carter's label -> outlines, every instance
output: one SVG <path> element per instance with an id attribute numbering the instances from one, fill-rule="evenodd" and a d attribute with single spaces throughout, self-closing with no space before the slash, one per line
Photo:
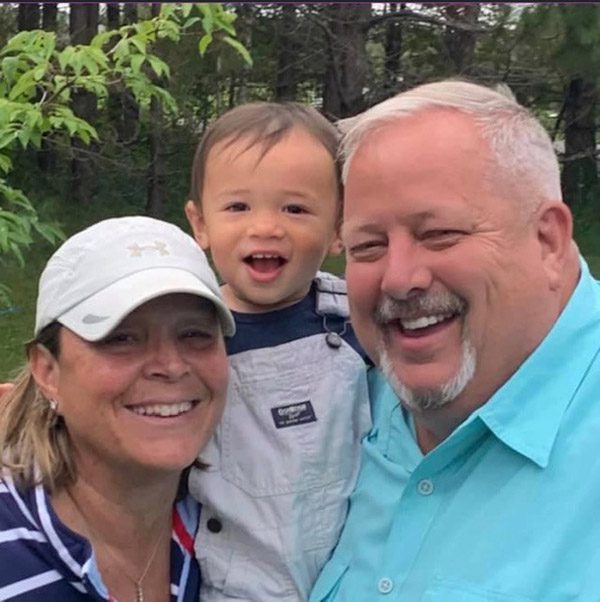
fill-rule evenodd
<path id="1" fill-rule="evenodd" d="M 317 420 L 313 407 L 309 399 L 307 401 L 271 408 L 271 412 L 277 429 L 313 422 Z"/>

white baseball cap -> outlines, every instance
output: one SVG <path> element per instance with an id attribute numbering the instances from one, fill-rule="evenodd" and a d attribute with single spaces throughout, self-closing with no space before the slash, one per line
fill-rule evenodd
<path id="1" fill-rule="evenodd" d="M 87 341 L 97 341 L 109 334 L 129 313 L 149 300 L 171 293 L 188 293 L 209 300 L 216 308 L 224 334 L 229 337 L 236 332 L 233 317 L 221 298 L 218 282 L 205 254 L 192 238 L 175 225 L 145 216 L 132 216 L 103 220 L 69 238 L 50 258 L 40 278 L 36 312 L 35 337 L 45 327 L 56 320 Z"/>

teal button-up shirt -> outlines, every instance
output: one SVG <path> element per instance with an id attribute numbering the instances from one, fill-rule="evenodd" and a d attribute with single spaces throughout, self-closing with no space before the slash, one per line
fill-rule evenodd
<path id="1" fill-rule="evenodd" d="M 582 260 L 582 276 L 562 315 L 540 345 L 504 386 L 436 448 L 423 457 L 394 395 L 380 374 L 372 381 L 373 429 L 364 441 L 361 471 L 341 540 L 313 590 L 310 602 L 414 602 L 600 601 L 600 283 L 593 280 Z"/>

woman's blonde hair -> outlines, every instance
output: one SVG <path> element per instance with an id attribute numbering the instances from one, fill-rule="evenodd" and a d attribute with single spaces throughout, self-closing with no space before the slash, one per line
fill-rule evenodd
<path id="1" fill-rule="evenodd" d="M 39 389 L 27 365 L 21 371 L 14 382 L 14 389 L 0 397 L 0 467 L 4 473 L 7 468 L 18 487 L 27 488 L 41 483 L 50 494 L 73 483 L 76 479 L 76 470 L 69 435 L 63 420 L 55 411 Z M 59 353 L 59 338 L 60 324 L 54 323 L 44 329 L 40 334 L 29 346 L 42 345 L 57 358 Z"/>

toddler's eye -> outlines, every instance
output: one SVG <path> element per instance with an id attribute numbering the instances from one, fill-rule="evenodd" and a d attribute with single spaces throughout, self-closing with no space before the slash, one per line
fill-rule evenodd
<path id="1" fill-rule="evenodd" d="M 225 210 L 231 212 L 241 212 L 245 211 L 249 208 L 248 207 L 247 203 L 246 203 L 238 201 L 228 204 L 225 208 Z"/>
<path id="2" fill-rule="evenodd" d="M 297 214 L 302 214 L 307 213 L 307 211 L 303 206 L 296 204 L 291 204 L 284 207 L 284 212 L 299 215 Z"/>

